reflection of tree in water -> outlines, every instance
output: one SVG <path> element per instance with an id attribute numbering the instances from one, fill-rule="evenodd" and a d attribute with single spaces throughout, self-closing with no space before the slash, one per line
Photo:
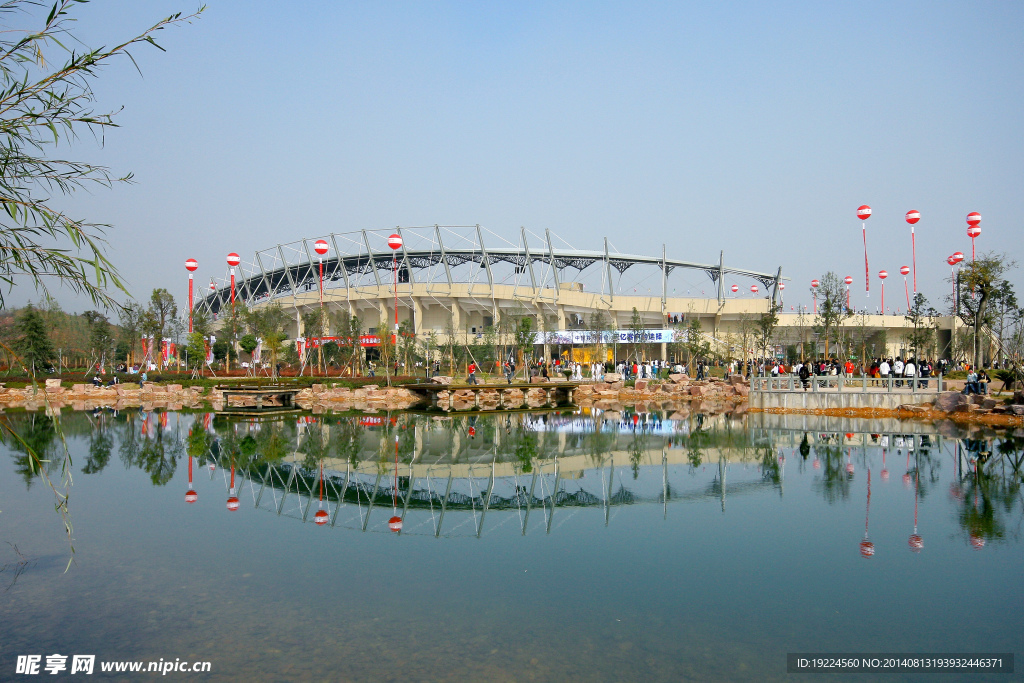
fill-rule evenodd
<path id="1" fill-rule="evenodd" d="M 96 427 L 90 436 L 89 445 L 89 453 L 82 469 L 83 474 L 98 473 L 104 469 L 110 460 L 113 443 L 113 439 L 105 425 L 98 419 Z"/>
<path id="2" fill-rule="evenodd" d="M 644 454 L 648 449 L 647 447 L 648 435 L 644 429 L 634 429 L 632 438 L 627 448 L 628 455 L 634 480 L 638 479 L 640 463 Z"/>
<path id="3" fill-rule="evenodd" d="M 537 432 L 528 429 L 521 424 L 516 430 L 513 439 L 513 451 L 517 460 L 521 465 L 522 472 L 527 473 L 533 472 L 532 461 L 540 456 L 539 444 L 539 437 Z"/>
<path id="4" fill-rule="evenodd" d="M 822 463 L 822 472 L 820 478 L 815 482 L 815 486 L 820 490 L 825 500 L 830 504 L 849 498 L 851 491 L 851 485 L 852 475 L 848 475 L 845 468 L 843 449 L 839 445 L 828 443 L 817 443 L 812 450 Z"/>
<path id="5" fill-rule="evenodd" d="M 183 445 L 180 439 L 173 435 L 161 425 L 158 417 L 154 414 L 151 419 L 156 420 L 154 438 L 145 438 L 138 453 L 136 464 L 149 474 L 153 485 L 166 485 L 173 477 L 177 464 L 177 460 L 183 453 Z"/>
<path id="6" fill-rule="evenodd" d="M 763 480 L 778 484 L 780 480 L 779 462 L 775 454 L 775 450 L 772 444 L 755 448 L 756 455 L 760 463 L 761 471 Z"/>
<path id="7" fill-rule="evenodd" d="M 6 429 L 0 431 L 0 439 L 10 445 L 15 464 L 15 471 L 25 480 L 26 488 L 30 488 L 34 479 L 39 472 L 40 465 L 49 474 L 59 467 L 58 459 L 52 456 L 56 453 L 56 427 L 52 418 L 43 414 L 30 413 L 23 419 L 12 420 L 7 423 L 14 435 L 9 434 Z"/>
<path id="8" fill-rule="evenodd" d="M 1024 500 L 1021 495 L 1022 474 L 1021 467 L 1024 462 L 1024 438 L 1008 436 L 996 443 L 990 439 L 963 440 L 963 447 L 976 462 L 964 469 L 960 482 L 962 496 L 958 497 L 960 508 L 958 515 L 959 524 L 969 537 L 982 539 L 986 541 L 1001 540 L 1008 536 L 1019 539 L 1021 523 L 1024 519 Z M 1007 523 L 1009 517 L 1015 514 L 1019 505 L 1019 518 L 1012 532 Z"/>

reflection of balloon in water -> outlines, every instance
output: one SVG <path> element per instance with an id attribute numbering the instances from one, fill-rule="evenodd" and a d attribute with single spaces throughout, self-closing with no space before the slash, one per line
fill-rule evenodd
<path id="1" fill-rule="evenodd" d="M 918 497 L 917 474 L 915 474 L 915 499 L 914 522 L 914 529 L 908 540 L 908 544 L 911 551 L 916 553 L 921 551 L 923 548 L 923 539 L 917 532 L 918 506 Z"/>
<path id="2" fill-rule="evenodd" d="M 816 457 L 812 463 L 812 467 L 815 469 L 820 469 L 821 467 L 820 459 Z"/>
<path id="3" fill-rule="evenodd" d="M 193 488 L 193 483 L 192 468 L 193 460 L 191 456 L 189 456 L 188 465 L 188 489 L 185 496 L 185 501 L 190 504 L 196 502 L 198 498 L 198 494 Z"/>
<path id="4" fill-rule="evenodd" d="M 883 446 L 882 452 L 883 456 L 883 467 L 880 474 L 883 481 L 888 481 L 889 477 L 889 472 L 886 468 L 886 450 Z"/>
<path id="5" fill-rule="evenodd" d="M 234 469 L 234 463 L 232 459 L 231 464 L 230 489 L 227 502 L 227 509 L 230 511 L 238 511 L 240 504 L 239 498 L 235 496 Z"/>
<path id="6" fill-rule="evenodd" d="M 874 544 L 869 540 L 868 535 L 870 506 L 871 490 L 871 473 L 869 468 L 867 474 L 867 495 L 864 538 L 859 544 L 861 556 L 868 558 L 874 555 Z"/>
<path id="7" fill-rule="evenodd" d="M 851 452 L 849 448 L 847 450 L 847 457 L 848 461 L 845 468 L 848 475 L 853 475 L 855 470 L 854 466 L 850 460 L 851 456 Z"/>
<path id="8" fill-rule="evenodd" d="M 321 526 L 325 525 L 328 520 L 328 513 L 323 508 L 323 461 L 320 462 L 320 476 L 319 499 L 319 508 L 314 517 L 314 521 L 316 525 Z"/>
<path id="9" fill-rule="evenodd" d="M 907 470 L 906 474 L 903 475 L 902 480 L 905 488 L 910 488 L 911 479 L 909 469 L 909 462 L 910 452 L 908 448 L 907 455 L 907 462 L 906 466 Z"/>
<path id="10" fill-rule="evenodd" d="M 970 538 L 970 543 L 974 550 L 981 550 L 985 545 L 985 539 L 980 536 L 971 533 Z"/>
<path id="11" fill-rule="evenodd" d="M 397 533 L 401 531 L 403 524 L 403 520 L 397 515 L 390 518 L 388 522 L 388 528 L 393 532 Z"/>

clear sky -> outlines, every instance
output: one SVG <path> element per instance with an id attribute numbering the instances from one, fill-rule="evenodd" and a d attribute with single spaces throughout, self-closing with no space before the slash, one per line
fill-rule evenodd
<path id="1" fill-rule="evenodd" d="M 1024 2 L 620 2 L 293 2 L 212 0 L 198 22 L 160 34 L 166 54 L 144 46 L 134 50 L 142 75 L 126 60 L 107 68 L 95 86 L 100 109 L 125 107 L 102 149 L 86 137 L 69 154 L 135 173 L 136 184 L 77 196 L 68 205 L 74 215 L 112 224 L 110 254 L 140 299 L 162 286 L 184 299 L 186 257 L 199 259 L 198 281 L 222 275 L 227 251 L 244 254 L 309 235 L 402 225 L 480 224 L 496 231 L 551 229 L 577 248 L 598 249 L 605 234 L 622 251 L 657 255 L 665 242 L 670 257 L 714 262 L 723 248 L 727 264 L 763 271 L 783 270 L 788 304 L 809 300 L 808 282 L 828 270 L 854 275 L 857 305 L 864 304 L 860 204 L 875 210 L 867 225 L 872 277 L 871 305 L 877 302 L 877 270 L 887 268 L 894 286 L 900 265 L 911 262 L 907 210 L 918 209 L 918 286 L 936 306 L 948 287 L 945 257 L 957 249 L 971 254 L 964 216 L 972 210 L 983 214 L 979 251 L 999 250 L 1024 263 L 1021 222 L 1024 179 Z M 97 0 L 76 10 L 79 34 L 90 46 L 123 40 L 173 12 L 197 9 L 178 0 Z M 67 310 L 84 310 L 88 304 L 62 296 Z M 23 289 L 10 299 L 15 305 L 35 295 Z M 1024 266 L 1012 278 L 1022 290 Z"/>

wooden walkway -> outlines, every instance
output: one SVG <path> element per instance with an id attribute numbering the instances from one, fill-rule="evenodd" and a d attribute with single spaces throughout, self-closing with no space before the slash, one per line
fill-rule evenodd
<path id="1" fill-rule="evenodd" d="M 299 409 L 294 403 L 294 397 L 301 389 L 294 386 L 270 385 L 255 386 L 237 385 L 219 385 L 214 389 L 223 395 L 223 408 L 221 412 L 230 413 L 293 410 Z M 250 397 L 254 399 L 255 405 L 251 408 L 244 406 L 230 407 L 228 399 L 232 396 Z M 269 402 L 265 402 L 269 397 Z"/>

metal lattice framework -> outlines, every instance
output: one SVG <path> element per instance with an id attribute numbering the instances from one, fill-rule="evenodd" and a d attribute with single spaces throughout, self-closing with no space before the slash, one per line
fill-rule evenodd
<path id="1" fill-rule="evenodd" d="M 242 260 L 236 282 L 236 296 L 250 306 L 268 301 L 317 291 L 321 264 L 325 290 L 333 293 L 380 289 L 392 286 L 392 267 L 396 264 L 399 285 L 425 284 L 442 289 L 460 284 L 490 286 L 492 295 L 496 285 L 510 285 L 532 298 L 547 289 L 557 293 L 561 283 L 590 280 L 588 290 L 610 298 L 636 289 L 639 282 L 649 291 L 658 287 L 663 305 L 670 292 L 670 277 L 681 272 L 703 272 L 716 287 L 719 301 L 726 299 L 725 279 L 745 278 L 761 283 L 774 300 L 781 277 L 781 267 L 774 274 L 725 266 L 722 254 L 717 264 L 668 258 L 664 244 L 660 257 L 620 253 L 611 249 L 605 237 L 603 251 L 576 250 L 548 230 L 542 237 L 522 228 L 516 240 L 478 226 L 436 226 L 402 227 L 385 230 L 365 230 L 311 237 L 257 251 L 250 261 Z M 211 280 L 211 290 L 197 303 L 215 315 L 231 300 L 228 277 Z M 387 244 L 388 234 L 401 234 L 404 244 L 396 253 Z M 321 238 L 329 244 L 329 252 L 320 260 L 312 247 Z M 632 282 L 622 281 L 627 272 L 640 271 Z M 679 284 L 695 286 L 688 280 Z"/>

